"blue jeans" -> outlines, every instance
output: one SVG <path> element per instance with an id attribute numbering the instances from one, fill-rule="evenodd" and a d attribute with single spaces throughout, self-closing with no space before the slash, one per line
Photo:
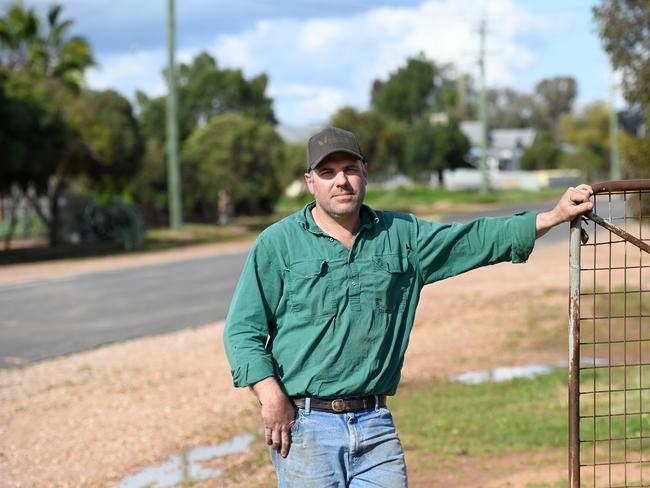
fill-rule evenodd
<path id="1" fill-rule="evenodd" d="M 333 413 L 304 409 L 299 409 L 291 434 L 292 442 L 288 456 L 284 459 L 275 451 L 271 449 L 271 457 L 277 473 L 279 488 L 355 488 L 370 487 L 403 488 L 408 486 L 403 450 L 388 409 L 384 406 L 356 412 L 342 413 Z"/>

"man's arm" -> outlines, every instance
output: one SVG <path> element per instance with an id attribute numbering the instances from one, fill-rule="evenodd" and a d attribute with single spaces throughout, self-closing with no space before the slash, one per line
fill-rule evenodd
<path id="1" fill-rule="evenodd" d="M 295 420 L 295 409 L 291 401 L 284 393 L 280 387 L 275 377 L 268 377 L 251 386 L 258 399 L 261 405 L 261 414 L 263 419 L 265 430 L 265 438 L 268 445 L 272 445 L 273 449 L 280 453 L 282 457 L 287 457 L 291 443 L 290 432 Z"/>
<path id="2" fill-rule="evenodd" d="M 265 346 L 269 333 L 269 323 L 274 319 L 274 312 L 281 298 L 283 286 L 280 268 L 269 249 L 258 239 L 251 250 L 243 270 L 232 301 L 224 331 L 224 346 L 230 363 L 235 386 L 241 387 L 250 386 L 260 402 L 267 443 L 284 456 L 288 454 L 290 443 L 289 433 L 294 420 L 294 407 L 282 390 L 275 377 L 275 370 L 270 352 Z"/>
<path id="3" fill-rule="evenodd" d="M 551 228 L 562 223 L 570 221 L 579 216 L 589 212 L 593 209 L 593 205 L 589 200 L 593 192 L 592 188 L 588 185 L 582 184 L 574 188 L 572 186 L 566 191 L 552 210 L 545 212 L 539 213 L 536 218 L 536 239 L 547 233 Z"/>

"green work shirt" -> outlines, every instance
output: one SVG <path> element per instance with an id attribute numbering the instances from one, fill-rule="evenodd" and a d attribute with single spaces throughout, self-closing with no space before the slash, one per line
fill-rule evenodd
<path id="1" fill-rule="evenodd" d="M 315 223 L 311 213 L 313 201 L 302 210 L 267 228 L 256 240 L 250 251 L 234 295 L 225 326 L 224 340 L 235 386 L 247 386 L 274 375 L 286 394 L 331 397 L 395 393 L 399 382 L 401 370 L 421 290 L 424 285 L 485 265 L 506 261 L 525 262 L 534 247 L 536 228 L 536 214 L 525 212 L 510 217 L 484 218 L 465 224 L 443 224 L 424 220 L 410 214 L 374 210 L 364 205 L 361 209 L 361 227 L 350 250 L 323 232 Z"/>

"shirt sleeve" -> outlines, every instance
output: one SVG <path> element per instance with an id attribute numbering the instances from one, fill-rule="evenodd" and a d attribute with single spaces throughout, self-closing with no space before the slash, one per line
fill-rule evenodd
<path id="1" fill-rule="evenodd" d="M 272 255 L 259 237 L 250 251 L 232 300 L 224 331 L 224 344 L 235 387 L 247 387 L 275 374 L 274 365 L 270 352 L 264 348 L 269 334 L 269 325 L 272 320 L 282 293 L 282 274 L 280 266 L 275 262 Z"/>
<path id="2" fill-rule="evenodd" d="M 425 284 L 460 274 L 479 267 L 505 261 L 516 263 L 522 263 L 526 261 L 533 249 L 536 235 L 536 214 L 531 212 L 522 212 L 510 217 L 483 218 L 464 224 L 442 224 L 416 218 L 416 240 L 420 275 Z"/>

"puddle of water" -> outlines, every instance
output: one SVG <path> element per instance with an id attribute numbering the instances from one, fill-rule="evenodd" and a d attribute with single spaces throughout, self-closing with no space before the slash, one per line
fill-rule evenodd
<path id="1" fill-rule="evenodd" d="M 488 370 L 471 371 L 449 377 L 449 381 L 467 384 L 479 384 L 489 382 L 502 382 L 511 380 L 517 378 L 533 378 L 540 375 L 547 374 L 558 368 L 566 368 L 569 364 L 565 361 L 556 363 L 552 365 L 532 365 L 505 367 L 499 367 Z M 582 365 L 591 366 L 595 365 L 600 366 L 607 365 L 607 360 L 598 358 L 595 359 L 585 358 L 581 362 Z"/>
<path id="2" fill-rule="evenodd" d="M 181 454 L 171 456 L 161 463 L 144 469 L 135 474 L 125 477 L 112 488 L 140 488 L 144 487 L 159 488 L 172 487 L 180 483 L 194 481 L 201 481 L 222 476 L 223 470 L 205 467 L 200 463 L 214 458 L 246 451 L 254 439 L 253 435 L 245 434 L 236 437 L 227 442 L 216 445 L 209 445 L 196 447 Z"/>

